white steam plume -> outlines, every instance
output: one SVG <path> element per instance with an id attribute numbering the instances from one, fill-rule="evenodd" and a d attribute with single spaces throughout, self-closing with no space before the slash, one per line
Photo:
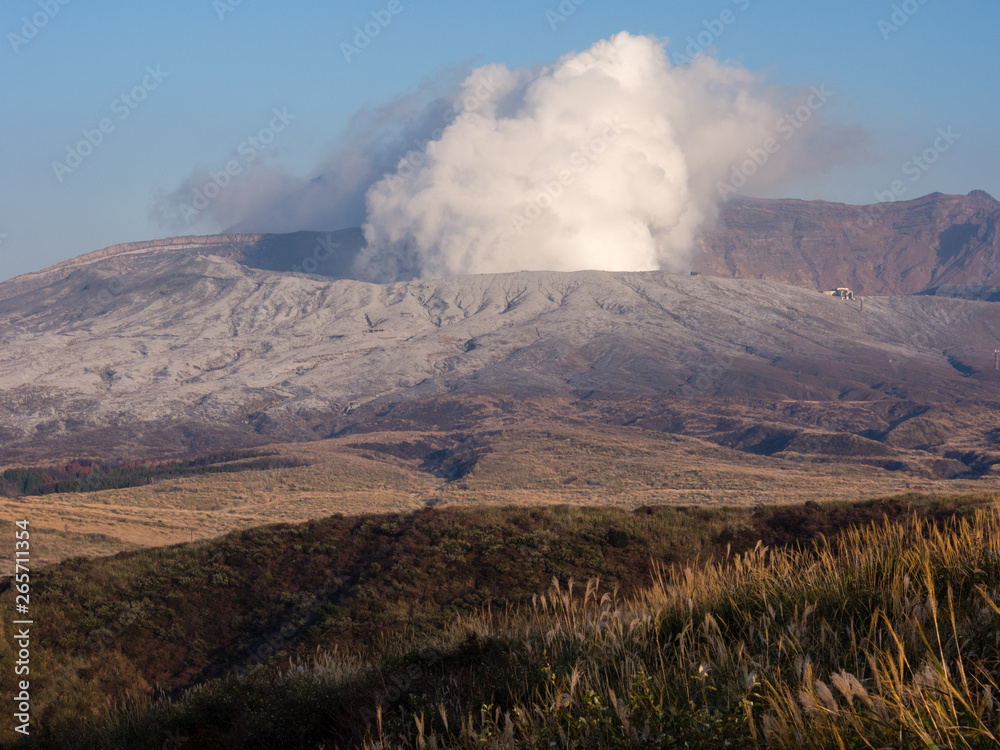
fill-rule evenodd
<path id="1" fill-rule="evenodd" d="M 370 277 L 393 278 L 402 266 L 416 267 L 424 277 L 524 270 L 677 270 L 684 267 L 700 227 L 715 213 L 718 181 L 728 179 L 732 167 L 772 137 L 782 116 L 773 89 L 765 89 L 756 75 L 702 55 L 683 67 L 671 67 L 662 40 L 622 32 L 540 70 L 511 70 L 495 64 L 473 72 L 462 85 L 460 115 L 423 149 L 412 151 L 368 191 L 365 233 L 369 248 L 359 262 Z"/>

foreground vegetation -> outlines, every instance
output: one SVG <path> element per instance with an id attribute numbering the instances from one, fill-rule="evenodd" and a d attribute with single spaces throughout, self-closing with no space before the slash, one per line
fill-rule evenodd
<path id="1" fill-rule="evenodd" d="M 521 747 L 996 747 L 1000 733 L 1000 510 L 994 498 L 899 498 L 864 504 L 712 511 L 649 508 L 636 512 L 572 508 L 428 511 L 408 516 L 343 519 L 236 534 L 210 544 L 55 566 L 36 585 L 41 601 L 60 601 L 43 615 L 41 673 L 50 687 L 40 700 L 44 726 L 19 747 L 97 748 L 239 747 L 494 748 Z M 130 616 L 109 618 L 124 605 Z"/>

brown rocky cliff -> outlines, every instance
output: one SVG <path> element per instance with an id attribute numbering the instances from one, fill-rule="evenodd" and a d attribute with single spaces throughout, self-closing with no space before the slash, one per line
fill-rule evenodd
<path id="1" fill-rule="evenodd" d="M 706 274 L 768 280 L 821 289 L 849 286 L 859 293 L 873 295 L 915 294 L 942 285 L 1000 286 L 1000 203 L 981 190 L 965 196 L 934 194 L 910 201 L 858 206 L 817 201 L 736 198 L 721 209 L 718 225 L 703 235 L 692 268 Z"/>

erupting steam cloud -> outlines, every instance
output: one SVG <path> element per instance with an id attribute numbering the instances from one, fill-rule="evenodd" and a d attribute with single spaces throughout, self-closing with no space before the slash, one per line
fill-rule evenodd
<path id="1" fill-rule="evenodd" d="M 423 276 L 532 270 L 676 270 L 684 265 L 698 230 L 719 199 L 718 181 L 728 179 L 731 168 L 774 136 L 781 113 L 755 76 L 702 55 L 684 67 L 672 67 L 659 40 L 622 33 L 537 72 L 490 66 L 474 71 L 462 85 L 460 116 L 422 150 L 408 153 L 395 172 L 374 184 L 367 194 L 368 215 L 365 227 L 370 266 L 391 267 L 394 259 L 416 256 Z"/>
<path id="2" fill-rule="evenodd" d="M 364 222 L 367 246 L 356 259 L 355 276 L 373 281 L 522 270 L 678 270 L 684 267 L 700 230 L 713 218 L 717 203 L 738 189 L 761 193 L 782 182 L 846 160 L 858 152 L 859 130 L 822 125 L 815 113 L 831 94 L 822 87 L 803 92 L 764 85 L 760 76 L 702 54 L 683 65 L 670 65 L 663 40 L 623 32 L 546 67 L 510 70 L 499 64 L 473 70 L 460 85 L 446 73 L 419 90 L 357 116 L 335 152 L 304 181 L 257 163 L 197 217 L 223 226 L 250 215 L 231 230 L 268 232 L 342 228 Z M 154 216 L 170 217 L 206 177 L 199 169 L 182 186 L 153 205 Z"/>

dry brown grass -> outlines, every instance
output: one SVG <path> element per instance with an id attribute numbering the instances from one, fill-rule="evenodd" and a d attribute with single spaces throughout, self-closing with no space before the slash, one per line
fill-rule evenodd
<path id="1" fill-rule="evenodd" d="M 573 577 L 557 577 L 548 591 L 540 579 L 526 589 L 518 566 L 501 574 L 508 590 L 528 591 L 517 601 L 455 611 L 448 621 L 417 635 L 403 612 L 379 648 L 328 640 L 240 676 L 212 680 L 174 700 L 156 700 L 152 687 L 113 650 L 101 655 L 102 678 L 133 680 L 109 686 L 116 702 L 92 702 L 95 721 L 84 721 L 86 703 L 71 703 L 50 740 L 31 737 L 28 748 L 157 748 L 165 736 L 184 735 L 192 747 L 232 748 L 264 747 L 467 748 L 707 748 L 996 748 L 1000 739 L 1000 661 L 1000 508 L 997 497 L 979 496 L 912 505 L 909 512 L 877 520 L 877 511 L 895 503 L 842 507 L 840 511 L 862 511 L 865 524 L 796 537 L 813 544 L 745 545 L 652 566 L 653 581 L 622 590 L 623 577 Z M 387 536 L 352 528 L 352 519 L 331 519 L 294 535 L 284 528 L 223 540 L 228 550 L 211 558 L 198 548 L 62 567 L 65 600 L 59 607 L 77 606 L 81 622 L 107 592 L 110 576 L 150 599 L 162 598 L 172 612 L 202 621 L 203 612 L 178 592 L 205 559 L 230 572 L 211 601 L 231 600 L 247 576 L 256 581 L 271 552 L 271 570 L 289 570 L 289 550 L 320 570 L 344 569 L 324 557 L 342 549 L 334 543 L 318 554 L 310 548 L 318 541 Z M 587 549 L 587 515 L 605 528 L 615 512 L 563 507 L 549 529 L 565 543 L 556 556 Z M 698 539 L 682 516 L 722 523 L 722 513 L 670 511 L 631 514 L 657 541 Z M 520 509 L 431 511 L 416 514 L 439 530 L 461 529 L 460 516 L 477 516 L 477 528 L 467 538 L 494 544 L 480 533 L 528 512 Z M 44 666 L 69 681 L 44 688 L 59 696 L 97 692 L 88 664 L 77 658 Z M 493 567 L 480 556 L 433 572 L 441 588 L 475 567 L 474 579 Z M 450 553 L 426 542 L 408 548 L 415 561 Z M 377 592 L 363 583 L 366 596 L 353 601 L 352 621 Z M 170 653 L 167 640 L 147 637 L 148 648 Z M 400 603 L 399 586 L 383 590 L 387 603 Z M 392 538 L 402 544 L 408 535 L 393 518 Z M 160 621 L 152 610 L 129 633 Z M 600 551 L 590 559 L 602 566 L 611 562 Z M 368 527 L 388 531 L 384 518 Z"/>
<path id="2" fill-rule="evenodd" d="M 604 505 L 629 509 L 647 505 L 741 506 L 827 500 L 860 500 L 909 491 L 936 493 L 974 493 L 1000 490 L 1000 474 L 973 480 L 930 480 L 862 464 L 802 462 L 735 451 L 704 440 L 627 427 L 547 422 L 544 428 L 526 422 L 477 434 L 488 449 L 480 454 L 472 472 L 451 482 L 421 469 L 421 458 L 399 458 L 397 447 L 407 441 L 450 446 L 469 433 L 439 432 L 382 432 L 271 447 L 285 457 L 307 461 L 310 465 L 293 468 L 188 477 L 125 489 L 0 500 L 3 518 L 28 518 L 36 532 L 33 553 L 36 563 L 47 564 L 78 555 L 102 555 L 139 547 L 163 545 L 215 537 L 232 530 L 279 522 L 293 523 L 333 515 L 403 511 L 439 504 Z"/>

